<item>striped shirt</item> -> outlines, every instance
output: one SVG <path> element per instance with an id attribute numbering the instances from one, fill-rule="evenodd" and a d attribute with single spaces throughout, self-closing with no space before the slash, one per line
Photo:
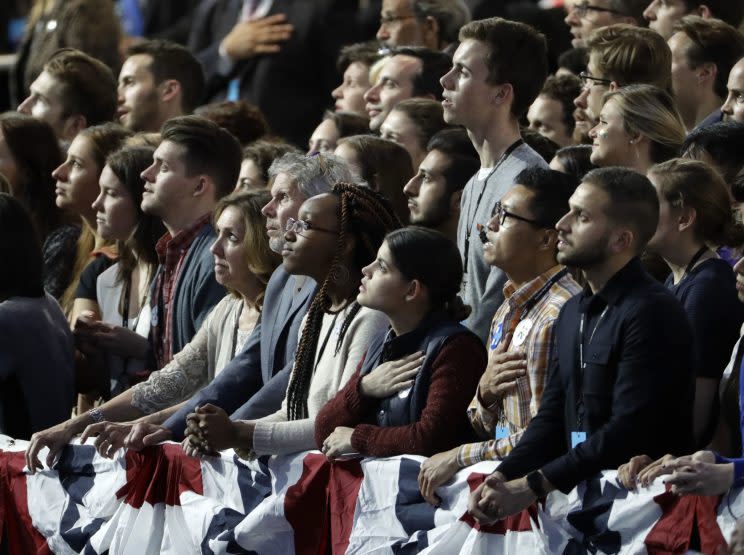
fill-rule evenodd
<path id="1" fill-rule="evenodd" d="M 507 455 L 517 443 L 530 421 L 537 412 L 547 378 L 553 327 L 560 311 L 566 301 L 581 291 L 581 287 L 566 273 L 560 276 L 561 266 L 557 265 L 517 289 L 511 281 L 507 281 L 503 289 L 505 300 L 495 313 L 488 338 L 489 362 L 485 376 L 492 371 L 493 358 L 500 341 L 510 335 L 510 342 L 506 350 L 511 352 L 522 350 L 526 353 L 527 365 L 527 374 L 517 379 L 517 389 L 491 405 L 485 407 L 478 391 L 467 410 L 474 431 L 486 441 L 460 446 L 456 460 L 461 468 L 486 460 L 500 459 Z M 555 282 L 545 290 L 551 280 Z"/>

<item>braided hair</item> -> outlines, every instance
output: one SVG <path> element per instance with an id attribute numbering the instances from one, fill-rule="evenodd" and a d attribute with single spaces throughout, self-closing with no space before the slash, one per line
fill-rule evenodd
<path id="1" fill-rule="evenodd" d="M 368 188 L 345 183 L 337 183 L 330 192 L 338 197 L 338 217 L 340 230 L 331 267 L 310 307 L 295 356 L 294 367 L 287 391 L 287 415 L 289 420 L 308 418 L 307 401 L 315 364 L 315 358 L 324 314 L 330 313 L 331 300 L 327 292 L 330 283 L 338 280 L 340 276 L 350 274 L 342 259 L 343 252 L 350 237 L 356 239 L 351 270 L 359 270 L 374 258 L 387 233 L 401 227 L 401 223 L 387 200 L 380 194 Z M 342 324 L 335 347 L 335 355 L 339 352 L 345 334 L 361 306 L 354 301 L 356 292 L 346 301 L 352 305 Z"/>

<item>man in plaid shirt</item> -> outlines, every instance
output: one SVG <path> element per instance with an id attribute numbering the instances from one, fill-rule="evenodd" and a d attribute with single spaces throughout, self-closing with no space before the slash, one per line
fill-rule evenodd
<path id="1" fill-rule="evenodd" d="M 503 289 L 505 300 L 494 315 L 488 340 L 489 362 L 468 412 L 474 431 L 484 441 L 464 445 L 431 457 L 421 467 L 419 482 L 423 496 L 432 504 L 439 504 L 434 490 L 447 481 L 460 469 L 484 460 L 501 459 L 515 446 L 531 419 L 537 412 L 547 376 L 553 326 L 564 303 L 582 289 L 556 261 L 557 233 L 554 226 L 568 210 L 568 200 L 577 185 L 575 179 L 558 172 L 531 167 L 519 174 L 513 187 L 496 206 L 492 216 L 481 236 L 484 241 L 484 257 L 489 264 L 501 268 L 509 278 Z"/>

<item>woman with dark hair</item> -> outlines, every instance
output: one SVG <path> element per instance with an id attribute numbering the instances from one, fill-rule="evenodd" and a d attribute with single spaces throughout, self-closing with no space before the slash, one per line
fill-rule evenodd
<path id="1" fill-rule="evenodd" d="M 281 158 L 285 154 L 289 152 L 300 153 L 299 149 L 289 143 L 258 140 L 243 149 L 243 155 L 236 190 L 253 190 L 267 189 L 269 184 L 269 168 L 275 159 Z"/>
<path id="2" fill-rule="evenodd" d="M 132 378 L 143 369 L 149 348 L 147 339 L 150 329 L 150 312 L 147 300 L 151 280 L 158 263 L 155 245 L 165 231 L 161 221 L 156 217 L 143 213 L 140 206 L 144 188 L 140 174 L 151 164 L 154 149 L 147 147 L 125 147 L 109 155 L 99 178 L 100 193 L 92 205 L 96 212 L 97 234 L 102 240 L 115 243 L 118 261 L 99 275 L 96 281 L 96 299 L 98 311 L 83 311 L 75 323 L 75 333 L 90 362 L 96 357 L 99 367 L 95 373 L 102 378 L 107 376 L 111 379 L 98 385 L 98 392 L 106 398 L 119 393 L 128 387 Z"/>
<path id="3" fill-rule="evenodd" d="M 369 133 L 369 118 L 350 112 L 336 112 L 326 111 L 322 121 L 315 129 L 310 138 L 308 144 L 308 155 L 319 153 L 332 153 L 336 147 L 338 140 L 342 138 L 354 135 Z"/>
<path id="4" fill-rule="evenodd" d="M 11 194 L 23 203 L 31 217 L 43 248 L 45 289 L 57 299 L 62 296 L 66 267 L 65 260 L 73 250 L 79 231 L 79 227 L 63 223 L 63 212 L 55 204 L 55 180 L 51 173 L 62 161 L 62 153 L 53 130 L 47 123 L 36 118 L 15 112 L 8 112 L 0 115 L 0 172 L 9 182 Z"/>
<path id="5" fill-rule="evenodd" d="M 378 252 L 376 259 L 362 270 L 364 276 L 357 299 L 360 305 L 381 311 L 388 317 L 391 327 L 371 341 L 361 367 L 338 394 L 325 405 L 316 418 L 315 437 L 317 446 L 330 459 L 353 452 L 368 456 L 390 456 L 402 454 L 431 455 L 458 445 L 472 433 L 466 410 L 487 363 L 486 351 L 480 339 L 459 323 L 470 313 L 458 297 L 462 276 L 461 256 L 455 244 L 441 232 L 421 227 L 408 227 L 388 234 Z"/>
<path id="6" fill-rule="evenodd" d="M 587 173 L 596 167 L 591 161 L 592 145 L 573 145 L 559 149 L 555 154 L 549 165 L 550 169 L 574 176 L 580 181 Z"/>
<path id="7" fill-rule="evenodd" d="M 369 135 L 356 135 L 340 139 L 334 153 L 355 169 L 360 178 L 366 182 L 370 188 L 381 193 L 392 206 L 399 219 L 406 224 L 409 220 L 408 199 L 402 190 L 415 173 L 410 156 L 404 147 L 392 141 Z"/>
<path id="8" fill-rule="evenodd" d="M 56 300 L 43 290 L 43 266 L 41 250 L 31 218 L 20 201 L 5 193 L 0 193 L 0 258 L 3 262 L 3 270 L 0 274 L 0 397 L 0 433 L 25 440 L 35 431 L 61 422 L 69 415 L 74 393 L 74 347 L 69 327 Z"/>
<path id="9" fill-rule="evenodd" d="M 383 332 L 388 321 L 382 313 L 362 306 L 356 301 L 362 268 L 374 257 L 386 234 L 401 225 L 382 196 L 369 189 L 340 183 L 333 187 L 332 192 L 315 196 L 305 201 L 300 208 L 297 220 L 288 219 L 282 256 L 284 269 L 294 275 L 307 275 L 321 285 L 304 319 L 286 396 L 279 411 L 256 421 L 231 421 L 223 409 L 207 404 L 187 417 L 188 435 L 182 444 L 188 454 L 200 454 L 234 447 L 239 455 L 246 458 L 262 454 L 285 454 L 314 448 L 315 417 L 328 400 L 340 390 L 357 369 L 372 338 Z"/>

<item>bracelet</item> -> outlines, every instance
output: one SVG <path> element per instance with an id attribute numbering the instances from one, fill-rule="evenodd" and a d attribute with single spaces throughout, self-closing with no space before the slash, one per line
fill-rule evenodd
<path id="1" fill-rule="evenodd" d="M 104 417 L 103 413 L 100 408 L 93 408 L 88 411 L 88 414 L 95 423 L 98 423 L 104 421 Z"/>

